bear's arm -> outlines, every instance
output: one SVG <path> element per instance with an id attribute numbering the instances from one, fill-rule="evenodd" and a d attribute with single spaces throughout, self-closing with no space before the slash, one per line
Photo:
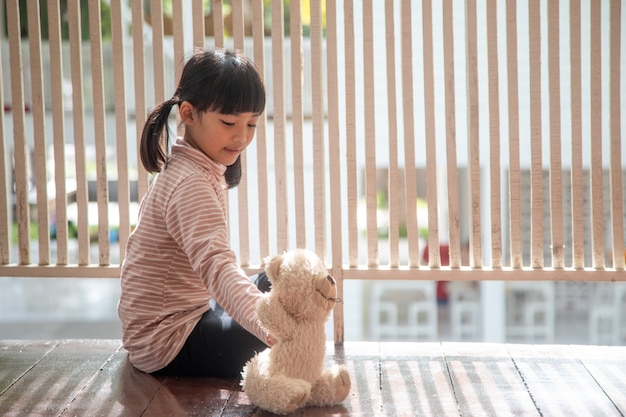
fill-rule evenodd
<path id="1" fill-rule="evenodd" d="M 294 329 L 296 325 L 295 321 L 285 311 L 278 303 L 270 301 L 270 298 L 265 297 L 258 300 L 256 307 L 257 317 L 262 327 L 276 340 L 282 340 L 289 339 L 291 333 L 290 329 Z"/>

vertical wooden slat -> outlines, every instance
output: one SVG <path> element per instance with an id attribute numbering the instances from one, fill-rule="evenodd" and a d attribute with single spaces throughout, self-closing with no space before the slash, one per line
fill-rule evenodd
<path id="1" fill-rule="evenodd" d="M 230 193 L 228 189 L 223 190 L 223 197 L 225 209 L 226 213 L 230 213 L 230 207 L 231 203 L 230 198 Z M 224 22 L 225 21 L 221 20 L 219 27 L 220 25 L 222 36 L 224 32 Z M 227 236 L 230 241 L 231 237 L 231 231 L 230 228 L 227 232 L 228 236 Z M 220 44 L 220 48 L 224 48 L 223 41 L 221 46 Z M 177 119 L 178 121 L 178 117 L 177 115 Z"/>
<path id="2" fill-rule="evenodd" d="M 403 53 L 401 59 L 402 107 L 403 120 L 404 172 L 405 217 L 408 246 L 408 263 L 410 267 L 418 267 L 420 263 L 419 246 L 419 237 L 417 219 L 417 191 L 415 161 L 415 138 L 416 138 L 414 121 L 413 72 L 413 60 L 412 53 Z M 413 51 L 412 36 L 413 27 L 412 18 L 411 2 L 402 2 L 400 6 L 400 27 L 401 39 L 400 48 L 405 51 Z M 424 78 L 428 72 L 427 63 L 424 61 Z M 424 25 L 430 24 L 430 16 L 424 21 Z M 423 5 L 424 10 L 427 5 Z M 424 44 L 428 43 L 424 39 Z"/>
<path id="3" fill-rule="evenodd" d="M 397 106 L 396 83 L 396 67 L 395 28 L 394 21 L 395 10 L 393 2 L 388 2 L 385 7 L 386 52 L 388 118 L 388 130 L 389 134 L 388 141 L 389 158 L 388 179 L 387 185 L 388 193 L 387 199 L 389 214 L 389 227 L 388 231 L 389 249 L 389 266 L 395 268 L 399 266 L 399 230 L 400 212 L 399 208 L 400 202 L 399 198 L 398 181 L 399 174 L 398 167 L 398 145 Z"/>
<path id="4" fill-rule="evenodd" d="M 166 96 L 165 89 L 164 53 L 164 35 L 163 12 L 161 0 L 152 0 L 150 10 L 151 15 L 150 19 L 152 30 L 152 43 L 153 65 L 154 91 L 155 103 L 160 103 L 164 101 Z"/>
<path id="5" fill-rule="evenodd" d="M 355 268 L 358 264 L 358 253 L 357 192 L 356 141 L 356 100 L 355 67 L 354 7 L 353 0 L 344 0 L 344 39 L 345 77 L 345 107 L 346 114 L 345 119 L 346 141 L 346 180 L 348 236 L 348 265 Z"/>
<path id="6" fill-rule="evenodd" d="M 93 105 L 95 154 L 96 154 L 96 173 L 98 217 L 98 231 L 99 265 L 110 265 L 110 248 L 108 202 L 108 192 L 106 142 L 105 111 L 105 102 L 102 48 L 101 21 L 101 11 L 99 2 L 90 2 L 89 7 L 89 16 L 92 83 L 94 101 Z"/>
<path id="7" fill-rule="evenodd" d="M 84 126 L 85 122 L 84 111 L 85 104 L 83 94 L 76 93 L 72 95 L 73 122 L 76 183 L 76 202 L 78 215 L 77 222 L 78 244 L 78 265 L 90 265 L 90 239 L 88 215 L 88 187 L 86 169 L 85 131 Z M 82 46 L 81 15 L 79 2 L 68 2 L 68 17 L 70 44 L 70 60 L 72 79 L 72 92 L 84 92 L 82 60 Z"/>
<path id="8" fill-rule="evenodd" d="M 63 80 L 61 37 L 60 10 L 57 1 L 48 0 L 48 30 L 50 63 L 51 93 L 55 103 L 52 107 L 54 155 L 55 206 L 56 238 L 56 265 L 64 265 L 68 264 L 68 249 L 67 245 L 68 233 L 66 177 L 65 160 L 65 133 L 64 120 L 65 104 L 63 94 Z"/>
<path id="9" fill-rule="evenodd" d="M 613 269 L 623 270 L 626 254 L 624 250 L 623 189 L 622 176 L 622 159 L 621 108 L 620 104 L 621 92 L 621 79 L 620 74 L 621 52 L 621 0 L 612 0 L 610 11 L 610 116 L 610 150 L 611 154 L 610 161 L 610 178 L 611 200 Z"/>
<path id="10" fill-rule="evenodd" d="M 487 42 L 489 89 L 489 120 L 490 192 L 491 236 L 491 263 L 493 268 L 502 268 L 502 237 L 501 214 L 501 195 L 500 190 L 501 184 L 500 163 L 501 159 L 500 144 L 500 116 L 499 83 L 498 56 L 497 0 L 487 0 Z"/>
<path id="11" fill-rule="evenodd" d="M 172 1 L 172 17 L 174 58 L 175 78 L 175 85 L 177 85 L 180 78 L 185 61 L 185 48 L 184 29 L 185 21 L 184 23 L 183 1 Z"/>
<path id="12" fill-rule="evenodd" d="M 325 136 L 325 125 L 323 67 L 322 5 L 321 0 L 314 0 L 310 1 L 311 29 L 310 37 L 311 41 L 311 65 L 313 141 L 313 169 L 315 194 L 314 205 L 315 233 L 315 250 L 326 260 L 326 199 L 326 177 L 325 173 L 326 167 Z"/>
<path id="13" fill-rule="evenodd" d="M 292 136 L 294 164 L 293 180 L 295 207 L 295 230 L 297 247 L 306 247 L 307 236 L 305 219 L 306 219 L 304 178 L 303 145 L 303 93 L 302 89 L 303 83 L 303 67 L 304 59 L 303 54 L 302 13 L 300 1 L 292 1 L 290 5 L 290 28 L 291 50 L 291 80 L 292 92 L 291 96 L 292 108 Z"/>
<path id="14" fill-rule="evenodd" d="M 256 141 L 257 155 L 257 170 L 256 174 L 258 183 L 258 196 L 269 195 L 268 191 L 267 158 L 267 136 L 266 132 L 267 120 L 267 110 L 259 119 L 257 125 Z M 265 80 L 265 47 L 264 24 L 264 9 L 263 2 L 253 2 L 253 21 L 254 61 L 263 79 Z M 269 255 L 269 219 L 268 198 L 259 198 L 257 203 L 258 211 L 259 245 L 261 261 L 264 257 Z"/>
<path id="15" fill-rule="evenodd" d="M 481 208 L 480 201 L 480 167 L 479 112 L 478 72 L 477 31 L 477 13 L 475 0 L 468 0 L 466 4 L 466 50 L 467 92 L 468 102 L 467 106 L 468 156 L 468 180 L 470 205 L 469 222 L 469 236 L 470 266 L 479 269 L 482 265 Z"/>
<path id="16" fill-rule="evenodd" d="M 522 255 L 521 221 L 520 162 L 519 155 L 520 151 L 519 138 L 519 91 L 517 33 L 517 0 L 509 0 L 506 5 L 507 62 L 508 95 L 509 151 L 509 204 L 510 222 L 509 226 L 511 267 L 518 269 L 522 267 L 523 262 Z"/>
<path id="17" fill-rule="evenodd" d="M 239 184 L 237 188 L 237 193 L 238 213 L 237 220 L 239 223 L 239 257 L 241 266 L 246 267 L 250 265 L 249 222 L 248 195 L 248 184 L 247 161 L 246 152 L 241 154 L 240 160 L 243 173 Z M 243 4 L 241 0 L 235 0 L 231 2 L 232 13 L 231 11 L 232 21 L 232 35 L 234 44 L 234 48 L 240 51 L 244 52 L 244 27 Z"/>
<path id="18" fill-rule="evenodd" d="M 247 156 L 245 152 L 240 155 L 240 161 L 243 173 L 239 184 L 237 188 L 237 193 L 238 213 L 237 220 L 239 223 L 238 232 L 239 230 L 239 244 L 240 246 L 238 254 L 241 266 L 246 267 L 250 265 L 249 221 L 248 190 Z M 240 51 L 244 52 L 244 27 L 243 4 L 242 0 L 231 1 L 232 33 L 234 48 Z"/>
<path id="19" fill-rule="evenodd" d="M 165 92 L 165 69 L 164 32 L 165 30 L 163 20 L 163 6 L 161 0 L 152 0 L 150 3 L 150 25 L 152 28 L 152 68 L 154 95 L 154 101 L 153 105 L 161 103 L 165 101 L 166 94 L 169 95 L 174 92 Z M 177 123 L 177 129 L 182 129 L 181 125 Z M 174 79 L 178 80 L 177 74 Z M 175 67 L 178 63 L 174 63 Z M 167 148 L 164 152 L 167 153 Z"/>
<path id="20" fill-rule="evenodd" d="M 282 0 L 272 0 L 271 6 L 272 50 L 273 99 L 274 109 L 274 145 L 275 167 L 276 205 L 277 249 L 277 254 L 289 249 L 288 210 L 287 200 L 285 197 L 287 193 L 286 163 L 285 130 L 286 120 L 284 78 L 284 35 L 283 4 Z"/>
<path id="21" fill-rule="evenodd" d="M 140 151 L 140 139 L 147 115 L 146 92 L 144 44 L 144 15 L 142 2 L 132 2 L 132 24 L 134 28 L 141 28 L 132 31 L 133 41 L 134 94 L 135 108 L 135 122 L 137 142 L 137 161 L 136 159 L 138 181 L 137 186 L 138 200 L 141 201 L 148 188 L 148 175 L 141 162 Z"/>
<path id="22" fill-rule="evenodd" d="M 326 34 L 327 44 L 327 49 L 328 99 L 328 121 L 329 131 L 328 144 L 329 166 L 329 177 L 334 180 L 330 181 L 330 225 L 332 246 L 331 251 L 331 263 L 334 268 L 340 268 L 342 264 L 342 217 L 341 213 L 342 181 L 336 180 L 341 178 L 340 144 L 339 107 L 339 78 L 338 55 L 338 40 L 337 7 L 336 0 L 329 0 L 326 5 L 326 14 L 327 30 Z"/>
<path id="23" fill-rule="evenodd" d="M 529 0 L 528 4 L 529 10 L 529 38 L 530 60 L 530 116 L 531 148 L 531 265 L 534 269 L 543 267 L 543 230 L 542 226 L 543 214 L 542 187 L 543 183 L 542 162 L 542 136 L 541 131 L 542 127 L 541 94 L 541 25 L 540 0 Z"/>
<path id="24" fill-rule="evenodd" d="M 45 123 L 43 80 L 39 2 L 27 2 L 29 42 L 31 92 L 34 141 L 34 164 L 31 168 L 35 174 L 35 182 L 37 197 L 38 250 L 39 265 L 48 265 L 50 261 L 50 245 L 47 178 Z"/>
<path id="25" fill-rule="evenodd" d="M 590 61 L 591 69 L 590 78 L 591 95 L 590 99 L 591 133 L 591 215 L 593 258 L 593 268 L 604 268 L 605 264 L 604 255 L 604 224 L 603 201 L 603 176 L 602 153 L 602 74 L 601 66 L 602 60 L 601 41 L 602 31 L 601 10 L 602 2 L 598 0 L 591 0 L 591 28 Z"/>
<path id="26" fill-rule="evenodd" d="M 224 30 L 223 13 L 222 9 L 223 5 L 221 0 L 213 0 L 212 8 L 213 16 L 214 36 L 215 48 L 222 48 L 224 45 Z"/>
<path id="27" fill-rule="evenodd" d="M 10 209 L 12 188 L 13 184 L 8 182 L 7 174 L 11 165 L 11 161 L 9 157 L 10 153 L 8 150 L 5 135 L 5 118 L 4 113 L 0 119 L 0 194 L 7 197 L 0 201 L 0 265 L 5 265 L 10 263 L 10 249 L 11 227 L 12 221 L 9 223 L 10 213 L 13 211 Z M 4 83 L 3 64 L 3 57 L 0 53 L 0 109 L 4 109 L 5 104 L 3 87 Z M 4 33 L 0 32 L 0 45 L 4 45 Z"/>
<path id="28" fill-rule="evenodd" d="M 427 189 L 428 223 L 428 265 L 432 268 L 438 268 L 440 264 L 438 210 L 437 173 L 435 114 L 433 41 L 433 20 L 431 0 L 424 0 L 422 4 L 423 50 L 424 74 L 424 116 L 425 122 Z M 416 232 L 417 226 L 414 216 L 416 212 L 415 173 L 412 167 L 415 166 L 414 155 L 414 146 L 406 141 L 414 142 L 414 136 L 407 137 L 407 117 L 412 133 L 412 115 L 405 112 L 405 160 L 407 207 L 407 229 L 408 233 L 410 266 L 414 267 L 419 265 L 419 248 L 416 243 L 418 237 Z M 409 19 L 409 13 L 402 11 L 404 28 L 404 19 Z M 408 72 L 407 66 L 403 65 L 403 73 Z M 403 33 L 403 40 L 407 38 L 407 33 Z M 405 102 L 410 99 L 405 96 Z"/>
<path id="29" fill-rule="evenodd" d="M 446 142 L 447 181 L 448 193 L 448 216 L 449 238 L 449 265 L 454 268 L 460 267 L 460 223 L 459 214 L 456 145 L 455 78 L 454 73 L 453 10 L 451 1 L 443 1 L 443 8 L 444 69 L 445 85 Z M 439 248 L 430 247 L 429 253 L 433 251 L 439 252 Z"/>
<path id="30" fill-rule="evenodd" d="M 238 200 L 238 214 L 237 219 L 239 223 L 239 244 L 240 242 L 239 257 L 241 266 L 246 267 L 250 265 L 249 213 L 248 190 L 248 171 L 247 156 L 244 151 L 240 157 L 243 174 L 237 190 Z M 244 51 L 244 36 L 245 32 L 244 21 L 244 13 L 242 0 L 235 0 L 231 2 L 233 20 L 233 32 L 234 46 L 236 50 Z"/>
<path id="31" fill-rule="evenodd" d="M 13 150 L 15 183 L 15 210 L 17 221 L 18 249 L 18 263 L 24 265 L 30 264 L 30 214 L 28 196 L 28 190 L 27 147 L 25 135 L 24 109 L 25 103 L 24 96 L 22 70 L 22 57 L 20 31 L 20 15 L 18 1 L 7 2 L 7 28 L 10 52 L 9 57 L 11 72 L 11 94 L 13 113 L 13 140 L 14 146 Z"/>
<path id="32" fill-rule="evenodd" d="M 326 5 L 327 70 L 328 78 L 328 115 L 329 135 L 328 139 L 329 147 L 329 178 L 341 178 L 339 119 L 339 109 L 338 52 L 337 7 L 335 0 L 327 0 Z M 342 194 L 341 181 L 330 181 L 330 213 L 331 247 L 331 271 L 337 283 L 337 297 L 343 298 L 342 249 L 342 225 L 341 200 Z M 334 327 L 334 340 L 336 344 L 342 344 L 344 340 L 344 309 L 342 303 L 334 309 L 333 321 Z"/>
<path id="33" fill-rule="evenodd" d="M 130 230 L 130 200 L 127 146 L 127 117 L 125 75 L 125 59 L 124 32 L 126 23 L 122 20 L 122 5 L 120 0 L 111 0 L 110 4 L 111 12 L 111 21 L 113 56 L 113 77 L 115 88 L 116 151 L 117 175 L 117 195 L 119 215 L 118 236 L 120 265 L 125 257 L 125 252 Z"/>
<path id="34" fill-rule="evenodd" d="M 563 211 L 561 147 L 561 137 L 560 70 L 559 7 L 559 1 L 548 2 L 548 42 L 549 96 L 550 118 L 550 211 L 552 242 L 552 267 L 557 268 L 564 268 Z"/>
<path id="35" fill-rule="evenodd" d="M 234 42 L 234 48 L 243 52 L 244 48 L 245 27 L 244 24 L 244 11 L 243 0 L 232 0 L 231 2 L 232 14 L 232 21 L 233 31 L 232 35 Z"/>
<path id="36" fill-rule="evenodd" d="M 192 6 L 193 26 L 193 44 L 194 48 L 204 49 L 205 45 L 205 21 L 204 0 L 193 0 Z"/>
<path id="37" fill-rule="evenodd" d="M 571 142 L 572 154 L 571 187 L 572 225 L 573 267 L 579 269 L 584 267 L 584 218 L 583 205 L 584 200 L 583 187 L 582 142 L 582 104 L 581 87 L 582 83 L 581 68 L 581 7 L 580 0 L 570 0 L 570 70 L 571 84 L 570 88 L 571 102 L 571 127 L 572 135 Z"/>
<path id="38" fill-rule="evenodd" d="M 375 131 L 375 96 L 374 87 L 375 83 L 374 72 L 374 58 L 373 15 L 372 0 L 363 0 L 363 57 L 364 123 L 365 155 L 365 195 L 367 219 L 368 257 L 368 267 L 375 267 L 379 264 L 378 253 L 377 208 L 376 160 Z"/>

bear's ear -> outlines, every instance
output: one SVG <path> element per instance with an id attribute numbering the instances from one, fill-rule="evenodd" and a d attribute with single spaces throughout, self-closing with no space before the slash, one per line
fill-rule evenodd
<path id="1" fill-rule="evenodd" d="M 271 283 L 276 283 L 278 276 L 279 269 L 283 261 L 283 255 L 277 255 L 265 258 L 265 271 Z"/>

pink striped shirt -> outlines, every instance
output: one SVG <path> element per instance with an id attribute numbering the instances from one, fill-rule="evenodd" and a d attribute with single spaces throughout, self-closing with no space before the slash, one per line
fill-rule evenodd
<path id="1" fill-rule="evenodd" d="M 128 350 L 131 363 L 140 370 L 151 372 L 161 369 L 174 359 L 203 313 L 209 309 L 209 301 L 212 297 L 241 325 L 262 340 L 266 337 L 257 322 L 254 306 L 261 293 L 238 266 L 236 257 L 229 245 L 226 212 L 224 201 L 224 167 L 179 138 L 173 146 L 167 168 L 161 170 L 142 201 L 137 227 L 130 236 L 121 274 L 121 295 L 118 310 L 122 325 L 124 347 Z"/>

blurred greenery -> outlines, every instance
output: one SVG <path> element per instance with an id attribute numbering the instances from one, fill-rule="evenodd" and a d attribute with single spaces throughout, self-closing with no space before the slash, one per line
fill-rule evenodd
<path id="1" fill-rule="evenodd" d="M 377 209 L 385 210 L 389 208 L 388 195 L 383 191 L 377 191 Z M 377 234 L 379 238 L 389 238 L 389 225 L 378 226 Z M 398 237 L 403 238 L 408 238 L 407 224 L 401 221 L 398 227 Z M 425 240 L 428 238 L 428 227 L 418 223 L 418 237 Z M 416 205 L 417 210 L 427 210 L 427 202 L 421 198 L 417 198 Z"/>
<path id="2" fill-rule="evenodd" d="M 309 37 L 310 35 L 311 16 L 310 9 L 311 7 L 310 0 L 301 0 L 302 29 L 304 37 Z M 283 0 L 285 36 L 290 36 L 291 32 L 290 27 L 290 18 L 291 0 Z M 271 28 L 271 6 L 272 0 L 264 0 L 264 8 L 265 28 Z M 322 0 L 322 25 L 323 31 L 325 34 L 326 24 L 326 4 L 325 0 Z"/>
<path id="3" fill-rule="evenodd" d="M 311 13 L 310 12 L 310 0 L 301 0 L 301 10 L 303 30 L 303 36 L 307 37 L 310 36 Z M 264 9 L 264 19 L 266 36 L 271 34 L 271 5 L 277 0 L 263 0 Z M 283 0 L 284 24 L 284 28 L 285 36 L 290 36 L 291 32 L 290 27 L 290 20 L 291 0 Z M 173 12 L 173 0 L 163 0 L 163 14 L 168 17 L 171 17 Z M 222 2 L 222 13 L 225 19 L 229 16 L 232 11 L 231 1 L 227 0 Z M 206 17 L 212 13 L 213 1 L 209 0 L 203 0 L 203 3 Z M 326 27 L 326 1 L 322 0 L 321 6 L 322 10 L 322 27 L 324 31 Z M 246 0 L 246 4 L 244 7 L 244 12 L 251 13 L 252 7 L 252 1 L 258 0 Z M 149 13 L 149 5 L 146 3 L 146 13 Z M 225 28 L 227 32 L 229 28 Z"/>
<path id="4" fill-rule="evenodd" d="M 44 0 L 18 0 L 20 15 L 20 22 L 21 36 L 24 38 L 28 36 L 28 20 L 27 5 L 29 1 L 39 1 L 40 20 L 42 39 L 48 39 L 48 2 Z M 102 36 L 103 40 L 111 40 L 111 13 L 109 1 L 100 1 Z M 90 0 L 79 0 L 79 5 L 81 17 L 81 35 L 83 40 L 89 40 L 89 8 Z M 302 28 L 304 38 L 310 36 L 311 15 L 310 11 L 311 5 L 311 0 L 301 0 Z M 61 30 L 63 39 L 69 39 L 68 10 L 68 0 L 59 0 L 58 4 L 61 18 Z M 265 29 L 266 35 L 271 35 L 271 6 L 277 0 L 263 0 Z M 291 0 L 283 0 L 284 22 L 284 30 L 285 36 L 291 36 L 290 21 Z M 173 11 L 173 0 L 162 0 L 164 18 L 171 18 Z M 226 0 L 221 2 L 224 19 L 227 20 L 232 11 L 231 1 Z M 211 0 L 202 0 L 206 16 L 211 14 L 215 3 Z M 321 4 L 322 12 L 322 29 L 325 34 L 326 22 L 326 1 L 322 0 Z M 7 24 L 6 2 L 4 2 L 4 37 L 8 37 Z M 253 0 L 245 0 L 244 13 L 251 13 Z M 150 14 L 150 2 L 144 1 L 144 12 L 148 18 Z M 225 27 L 227 34 L 229 33 L 229 28 Z M 246 33 L 250 32 L 247 28 Z"/>
<path id="5" fill-rule="evenodd" d="M 103 40 L 111 39 L 111 16 L 109 2 L 100 1 L 101 13 L 102 36 Z M 83 40 L 89 40 L 89 0 L 80 0 L 81 28 L 81 35 Z M 61 20 L 61 30 L 63 39 L 69 39 L 69 27 L 68 20 L 69 16 L 68 9 L 68 0 L 58 0 Z M 49 26 L 48 21 L 48 2 L 44 0 L 39 0 L 41 33 L 42 39 L 48 39 Z M 34 0 L 19 0 L 20 23 L 21 37 L 28 37 L 28 19 L 27 6 L 28 2 Z M 8 37 L 7 28 L 7 23 L 6 2 L 4 2 L 4 26 L 5 30 L 4 37 Z"/>
<path id="6" fill-rule="evenodd" d="M 38 238 L 38 233 L 37 224 L 35 223 L 31 223 L 30 226 L 30 240 L 35 242 Z M 11 242 L 15 244 L 16 243 L 18 242 L 18 228 L 16 223 L 13 223 L 11 229 Z"/>
<path id="7" fill-rule="evenodd" d="M 34 222 L 30 222 L 30 241 L 38 241 L 38 224 Z M 68 238 L 73 239 L 77 238 L 77 228 L 75 223 L 71 221 L 68 221 Z M 16 223 L 11 224 L 11 242 L 15 244 L 18 242 L 18 227 Z M 53 222 L 50 226 L 50 239 L 56 239 L 56 226 Z M 97 231 L 97 225 L 96 227 L 96 233 Z"/>
<path id="8" fill-rule="evenodd" d="M 71 219 L 68 223 L 68 239 L 77 239 L 78 235 L 77 225 Z M 38 224 L 34 222 L 31 222 L 29 232 L 30 232 L 29 237 L 30 241 L 38 241 Z M 98 238 L 98 225 L 89 225 L 89 231 L 90 241 L 96 242 Z M 16 223 L 11 224 L 11 243 L 16 244 L 18 243 L 18 227 Z M 109 229 L 111 241 L 117 241 L 119 234 L 119 226 L 114 225 L 110 225 Z M 53 222 L 50 226 L 50 238 L 55 241 L 56 238 L 56 226 Z"/>

